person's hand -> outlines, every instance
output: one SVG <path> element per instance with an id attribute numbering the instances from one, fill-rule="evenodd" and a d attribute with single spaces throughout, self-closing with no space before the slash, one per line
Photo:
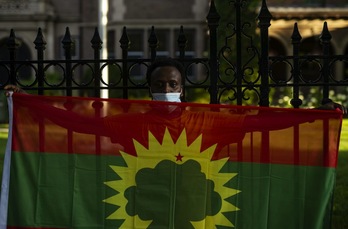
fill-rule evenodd
<path id="1" fill-rule="evenodd" d="M 336 110 L 338 109 L 342 111 L 344 113 L 342 114 L 347 114 L 347 109 L 342 105 L 338 103 L 336 103 L 332 101 L 331 101 L 329 102 L 328 102 L 324 104 L 317 108 L 315 109 L 326 110 Z"/>
<path id="2" fill-rule="evenodd" d="M 25 91 L 21 88 L 19 86 L 13 85 L 9 84 L 11 85 L 7 85 L 4 87 L 5 93 L 5 94 L 7 97 L 11 94 L 9 92 L 11 91 L 17 93 L 25 93 Z"/>

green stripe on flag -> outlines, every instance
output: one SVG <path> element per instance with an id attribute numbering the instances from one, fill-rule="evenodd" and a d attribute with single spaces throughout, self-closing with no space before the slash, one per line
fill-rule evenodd
<path id="1" fill-rule="evenodd" d="M 221 172 L 225 172 L 238 171 L 238 175 L 227 184 L 227 186 L 236 188 L 242 192 L 228 200 L 241 210 L 228 216 L 235 224 L 236 228 L 275 229 L 285 229 L 330 228 L 330 216 L 336 170 L 334 168 L 306 166 L 269 164 L 247 163 L 238 163 L 232 162 L 225 166 Z"/>
<path id="2" fill-rule="evenodd" d="M 117 175 L 110 169 L 109 165 L 124 165 L 122 157 L 114 156 L 105 156 L 69 154 L 43 153 L 13 153 L 11 172 L 11 187 L 8 224 L 19 226 L 39 226 L 67 228 L 102 228 L 106 225 L 119 225 L 123 222 L 107 221 L 104 219 L 115 210 L 113 206 L 105 204 L 103 201 L 106 196 L 116 195 L 113 190 L 104 185 L 105 181 L 118 179 Z"/>
<path id="3" fill-rule="evenodd" d="M 75 228 L 73 229 L 118 228 L 124 221 L 105 219 L 117 209 L 117 206 L 102 202 L 107 198 L 114 196 L 117 192 L 105 185 L 104 182 L 120 179 L 109 165 L 126 166 L 122 158 L 118 156 L 103 156 L 74 154 L 38 153 L 13 153 L 11 172 L 11 187 L 9 211 L 9 225 L 26 227 Z M 335 169 L 326 167 L 249 163 L 228 162 L 219 173 L 238 173 L 225 186 L 242 191 L 227 200 L 241 210 L 224 213 L 236 228 L 267 229 L 286 229 L 329 228 L 331 201 L 335 178 Z M 190 205 L 186 208 L 190 212 Z M 153 207 L 150 202 L 148 207 Z"/>

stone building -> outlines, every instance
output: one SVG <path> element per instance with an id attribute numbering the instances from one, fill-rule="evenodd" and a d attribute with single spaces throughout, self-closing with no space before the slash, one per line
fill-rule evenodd
<path id="1" fill-rule="evenodd" d="M 158 56 L 176 56 L 176 41 L 179 30 L 182 24 L 189 41 L 187 48 L 187 55 L 201 57 L 207 49 L 207 29 L 206 18 L 209 7 L 209 0 L 109 0 L 107 32 L 108 44 L 108 57 L 115 58 L 121 58 L 121 50 L 119 46 L 119 41 L 124 26 L 126 26 L 131 43 L 129 55 L 133 57 L 148 57 L 148 39 L 151 26 L 154 26 L 160 43 L 158 49 Z M 45 59 L 62 59 L 64 54 L 61 42 L 65 33 L 65 28 L 69 27 L 74 43 L 73 58 L 77 59 L 81 58 L 86 59 L 93 58 L 93 52 L 90 41 L 100 18 L 98 0 L 0 0 L 0 59 L 7 59 L 6 40 L 10 33 L 10 29 L 14 29 L 17 37 L 21 43 L 17 57 L 19 59 L 36 59 L 36 52 L 34 42 L 39 27 L 42 28 L 46 41 Z M 291 41 L 291 35 L 293 30 L 294 22 L 298 23 L 300 32 L 303 39 L 303 46 L 308 53 L 314 53 L 318 51 L 318 38 L 326 21 L 332 34 L 332 45 L 334 54 L 348 54 L 348 3 L 344 0 L 327 1 L 323 0 L 309 0 L 305 1 L 297 0 L 288 1 L 278 0 L 268 0 L 267 4 L 273 17 L 270 29 L 270 55 L 291 55 L 292 50 Z M 344 77 L 345 71 L 341 71 L 340 77 Z"/>
<path id="2" fill-rule="evenodd" d="M 292 55 L 291 37 L 293 32 L 295 22 L 296 22 L 302 38 L 301 49 L 303 54 L 319 54 L 322 52 L 319 38 L 323 29 L 324 22 L 326 22 L 329 30 L 332 36 L 331 43 L 331 54 L 336 55 L 348 55 L 348 3 L 344 0 L 310 0 L 306 1 L 294 0 L 287 1 L 273 0 L 268 0 L 269 9 L 273 17 L 269 32 L 270 38 L 270 55 Z M 347 64 L 337 63 L 336 67 L 336 79 L 339 80 L 348 77 Z"/>
<path id="3" fill-rule="evenodd" d="M 90 41 L 98 24 L 98 0 L 77 0 L 71 1 L 63 0 L 0 0 L 0 45 L 2 51 L 6 46 L 6 40 L 10 33 L 10 29 L 14 29 L 16 36 L 21 42 L 18 58 L 23 59 L 29 59 L 35 57 L 35 48 L 33 44 L 39 26 L 42 30 L 47 43 L 45 54 L 46 59 L 63 58 L 63 51 L 61 42 L 68 26 L 74 41 L 73 58 L 93 58 L 93 52 Z M 178 0 L 174 1 L 168 0 L 163 1 L 155 0 L 133 0 L 129 1 L 121 0 L 109 0 L 107 35 L 109 42 L 108 47 L 109 57 L 114 58 L 120 57 L 119 41 L 124 26 L 127 26 L 129 38 L 132 42 L 130 55 L 136 57 L 147 54 L 147 41 L 151 25 L 155 26 L 157 36 L 160 41 L 159 55 L 168 56 L 175 56 L 174 45 L 181 25 L 185 26 L 185 32 L 193 42 L 188 45 L 188 53 L 194 56 L 197 51 L 201 53 L 205 48 L 203 40 L 206 27 L 205 18 L 208 11 L 208 0 Z M 0 58 L 5 60 L 6 52 L 1 51 Z"/>

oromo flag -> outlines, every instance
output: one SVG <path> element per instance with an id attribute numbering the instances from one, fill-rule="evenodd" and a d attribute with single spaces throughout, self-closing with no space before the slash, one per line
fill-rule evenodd
<path id="1" fill-rule="evenodd" d="M 8 191 L 4 178 L 2 188 L 1 217 L 6 228 L 72 228 L 76 229 L 99 228 L 254 228 L 260 229 L 285 228 L 329 228 L 342 114 L 336 111 L 250 107 L 145 101 L 70 97 L 37 96 L 20 94 L 15 94 L 9 99 L 11 110 L 13 104 L 13 120 L 10 130 L 12 134 L 12 149 L 7 152 L 11 159 L 6 161 L 9 169 L 4 171 L 4 177 L 10 175 Z M 6 215 L 8 199 L 8 215 Z"/>

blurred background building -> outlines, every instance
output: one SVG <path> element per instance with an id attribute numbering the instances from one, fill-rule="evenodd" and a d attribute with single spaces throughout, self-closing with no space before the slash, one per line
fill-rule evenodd
<path id="1" fill-rule="evenodd" d="M 198 57 L 205 56 L 207 48 L 207 29 L 206 18 L 209 8 L 209 0 L 108 0 L 108 20 L 106 34 L 107 38 L 108 58 L 121 58 L 121 50 L 119 42 L 122 34 L 123 27 L 126 26 L 131 43 L 129 55 L 133 57 L 148 57 L 148 39 L 151 26 L 155 27 L 159 43 L 158 56 L 177 56 L 176 40 L 179 32 L 180 26 L 184 25 L 184 31 L 188 39 L 187 50 L 187 55 Z M 16 36 L 21 43 L 18 49 L 17 60 L 35 59 L 36 52 L 34 42 L 39 27 L 41 27 L 47 43 L 45 54 L 45 59 L 63 59 L 64 54 L 61 42 L 65 32 L 66 27 L 69 27 L 74 42 L 73 59 L 93 59 L 93 50 L 90 42 L 96 27 L 98 27 L 99 9 L 99 0 L 0 0 L 0 59 L 7 60 L 6 41 L 10 33 L 10 29 L 14 29 Z M 273 17 L 270 28 L 270 55 L 291 55 L 292 50 L 291 39 L 294 25 L 297 21 L 303 41 L 304 52 L 310 54 L 320 51 L 319 36 L 326 20 L 332 36 L 332 54 L 348 54 L 348 4 L 346 0 L 268 0 L 267 4 Z M 340 77 L 347 73 L 341 71 Z"/>

